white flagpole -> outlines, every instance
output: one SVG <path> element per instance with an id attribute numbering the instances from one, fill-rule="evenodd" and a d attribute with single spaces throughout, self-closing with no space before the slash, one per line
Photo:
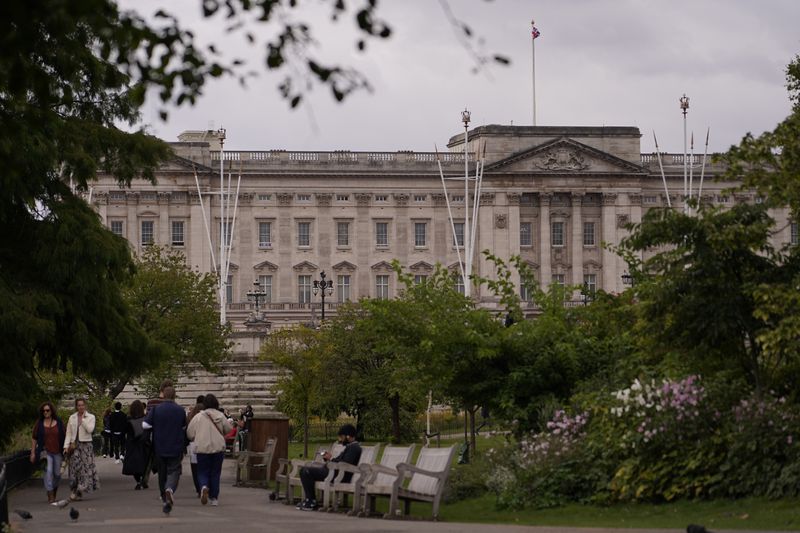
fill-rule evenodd
<path id="1" fill-rule="evenodd" d="M 661 155 L 659 149 L 655 132 L 653 131 L 654 142 L 661 175 L 665 191 L 667 203 L 668 206 L 671 210 L 671 203 L 670 198 L 669 191 L 666 180 L 662 162 Z"/>
<path id="2" fill-rule="evenodd" d="M 534 21 L 532 18 L 531 22 L 532 62 L 532 93 L 533 115 L 533 126 L 537 126 L 536 111 L 536 95 L 535 72 L 535 39 L 534 32 L 535 30 Z"/>
<path id="3" fill-rule="evenodd" d="M 707 133 L 705 145 L 705 149 L 703 157 L 699 187 L 698 195 L 697 200 L 698 198 L 698 204 L 702 201 L 702 192 L 703 186 L 704 174 L 706 163 L 708 145 L 710 130 L 710 126 L 707 130 Z"/>

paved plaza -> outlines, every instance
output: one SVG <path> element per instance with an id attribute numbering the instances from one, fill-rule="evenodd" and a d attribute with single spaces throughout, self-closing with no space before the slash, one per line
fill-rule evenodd
<path id="1" fill-rule="evenodd" d="M 183 473 L 172 513 L 168 516 L 162 513 L 155 476 L 151 477 L 149 490 L 135 491 L 132 478 L 121 474 L 121 465 L 109 459 L 98 458 L 97 462 L 101 483 L 100 490 L 62 509 L 47 504 L 41 479 L 36 479 L 10 493 L 9 504 L 12 531 L 26 533 L 68 531 L 123 531 L 127 533 L 170 531 L 191 533 L 268 531 L 289 532 L 323 531 L 327 533 L 348 532 L 445 532 L 460 533 L 485 532 L 534 532 L 539 533 L 578 532 L 606 533 L 610 530 L 600 529 L 509 526 L 434 522 L 419 520 L 386 520 L 378 518 L 357 518 L 327 512 L 302 512 L 281 503 L 268 501 L 268 490 L 234 487 L 234 461 L 225 459 L 219 507 L 202 506 L 194 493 L 188 461 L 184 461 Z M 34 516 L 24 522 L 13 509 L 25 509 Z M 663 533 L 667 530 L 645 530 L 625 529 L 623 533 Z M 75 507 L 81 515 L 75 522 L 69 518 L 69 507 Z M 66 480 L 62 480 L 59 497 L 68 495 Z"/>

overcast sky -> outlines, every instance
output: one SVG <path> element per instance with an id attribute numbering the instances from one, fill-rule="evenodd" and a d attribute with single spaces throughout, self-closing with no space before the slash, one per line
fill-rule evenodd
<path id="1" fill-rule="evenodd" d="M 307 8 L 292 16 L 311 24 L 320 46 L 313 53 L 326 60 L 352 65 L 368 76 L 375 92 L 354 94 L 343 103 L 335 103 L 326 88 L 316 87 L 299 109 L 290 110 L 276 89 L 283 75 L 265 72 L 262 47 L 246 46 L 241 33 L 226 37 L 221 19 L 202 20 L 199 0 L 145 1 L 124 0 L 121 5 L 147 15 L 163 5 L 205 41 L 219 43 L 229 56 L 243 57 L 260 75 L 243 88 L 233 80 L 213 81 L 207 86 L 204 97 L 194 106 L 173 110 L 167 123 L 158 120 L 155 102 L 146 104 L 143 120 L 157 136 L 172 142 L 183 129 L 227 128 L 226 150 L 280 150 L 431 151 L 462 131 L 460 112 L 466 107 L 472 112 L 472 127 L 488 124 L 532 125 L 531 18 L 542 34 L 535 42 L 537 124 L 552 126 L 638 126 L 642 133 L 642 152 L 653 152 L 652 130 L 656 131 L 661 151 L 683 152 L 683 124 L 678 100 L 684 92 L 691 99 L 687 127 L 696 134 L 695 153 L 702 153 L 706 127 L 711 127 L 709 152 L 725 150 L 748 132 L 756 134 L 770 130 L 790 112 L 785 83 L 785 66 L 800 50 L 800 0 L 448 0 L 454 16 L 467 22 L 485 42 L 485 51 L 506 55 L 512 62 L 509 67 L 495 66 L 474 75 L 472 59 L 457 37 L 439 0 L 380 0 L 379 12 L 395 32 L 389 40 L 370 40 L 365 54 L 355 51 L 356 31 L 350 16 L 331 24 L 329 2 L 306 0 Z M 251 28 L 263 42 L 275 27 L 254 24 Z M 360 5 L 362 0 L 349 0 L 347 5 Z"/>

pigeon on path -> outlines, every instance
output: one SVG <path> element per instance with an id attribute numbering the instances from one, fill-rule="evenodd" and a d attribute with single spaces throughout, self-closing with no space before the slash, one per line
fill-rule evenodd
<path id="1" fill-rule="evenodd" d="M 72 507 L 69 512 L 69 515 L 72 520 L 75 521 L 78 519 L 79 515 L 79 511 L 73 507 Z"/>
<path id="2" fill-rule="evenodd" d="M 25 510 L 19 509 L 15 509 L 14 512 L 19 515 L 19 516 L 25 520 L 28 520 L 33 518 L 32 514 L 29 512 Z"/>

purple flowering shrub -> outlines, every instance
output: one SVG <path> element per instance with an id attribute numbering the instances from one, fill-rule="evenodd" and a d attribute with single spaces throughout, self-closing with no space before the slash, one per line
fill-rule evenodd
<path id="1" fill-rule="evenodd" d="M 488 458 L 492 465 L 487 485 L 496 492 L 500 507 L 548 507 L 572 501 L 608 503 L 619 501 L 647 501 L 651 502 L 718 497 L 768 496 L 772 497 L 795 496 L 800 492 L 800 454 L 797 441 L 800 434 L 800 411 L 796 405 L 774 395 L 750 396 L 740 400 L 731 400 L 731 383 L 705 383 L 697 376 L 691 375 L 679 380 L 634 381 L 630 387 L 612 392 L 597 392 L 574 400 L 585 408 L 573 416 L 558 410 L 544 429 L 521 438 L 517 444 L 496 452 Z"/>
<path id="2" fill-rule="evenodd" d="M 731 414 L 725 422 L 726 450 L 724 460 L 720 466 L 722 482 L 711 491 L 714 496 L 741 497 L 753 495 L 774 497 L 797 496 L 800 491 L 800 455 L 797 441 L 800 434 L 800 414 L 796 405 L 788 403 L 786 398 L 766 394 L 760 398 L 753 395 L 743 399 L 731 409 Z"/>

